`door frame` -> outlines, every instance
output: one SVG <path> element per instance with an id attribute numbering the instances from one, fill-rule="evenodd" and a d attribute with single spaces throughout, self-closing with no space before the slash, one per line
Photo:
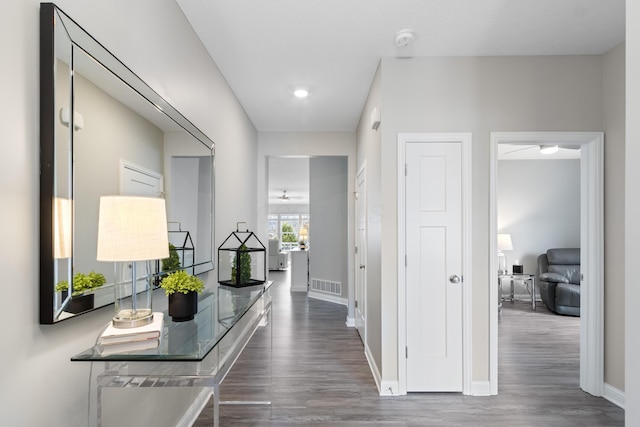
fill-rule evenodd
<path id="1" fill-rule="evenodd" d="M 354 257 L 354 269 L 355 273 L 354 288 L 354 301 L 363 305 L 361 310 L 364 314 L 362 327 L 363 333 L 361 337 L 364 345 L 367 346 L 367 330 L 366 326 L 367 300 L 367 271 L 366 267 L 367 263 L 368 226 L 367 196 L 366 191 L 367 185 L 366 160 L 356 175 L 355 184 L 355 196 L 354 207 L 355 211 L 354 220 L 354 241 L 358 252 L 363 251 L 363 255 L 365 260 L 365 269 L 361 270 L 358 265 L 359 254 L 357 252 Z M 358 228 L 360 215 L 358 198 L 363 197 L 364 210 L 365 228 L 364 244 L 360 246 L 358 240 Z M 362 295 L 363 301 L 359 301 L 355 299 L 358 293 L 360 275 L 362 275 L 363 284 Z M 358 190 L 358 183 L 362 176 L 364 191 L 362 195 Z M 354 319 L 356 330 L 358 326 L 357 315 L 358 308 L 354 305 Z"/>
<path id="2" fill-rule="evenodd" d="M 497 192 L 498 144 L 506 143 L 515 144 L 534 144 L 581 145 L 580 171 L 581 205 L 581 264 L 587 267 L 580 270 L 584 278 L 581 287 L 580 348 L 580 389 L 595 396 L 602 396 L 604 389 L 604 146 L 604 132 L 491 132 L 490 193 L 490 211 L 489 254 L 497 254 Z M 489 368 L 490 394 L 498 395 L 498 303 L 490 305 L 490 353 Z M 489 301 L 498 301 L 497 276 L 490 273 L 498 270 L 497 256 L 489 256 Z"/>
<path id="3" fill-rule="evenodd" d="M 466 395 L 472 394 L 471 350 L 472 346 L 472 276 L 471 272 L 472 264 L 471 238 L 472 234 L 472 217 L 471 213 L 472 201 L 472 133 L 399 133 L 397 137 L 397 174 L 398 216 L 397 220 L 398 252 L 397 264 L 398 268 L 398 378 L 399 394 L 403 395 L 407 393 L 406 379 L 407 373 L 406 355 L 407 337 L 406 287 L 405 256 L 406 241 L 405 236 L 406 229 L 405 218 L 405 181 L 406 143 L 461 143 L 462 223 L 462 276 L 463 280 L 462 295 L 462 328 L 463 388 L 462 393 Z"/>

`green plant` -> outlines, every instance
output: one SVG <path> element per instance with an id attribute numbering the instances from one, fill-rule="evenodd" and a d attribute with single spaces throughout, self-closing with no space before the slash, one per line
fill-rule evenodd
<path id="1" fill-rule="evenodd" d="M 192 291 L 193 292 L 201 293 L 204 288 L 204 282 L 200 279 L 194 276 L 189 275 L 185 270 L 179 270 L 164 277 L 160 283 L 160 287 L 164 289 L 166 296 L 177 292 L 181 292 L 185 294 Z"/>
<path id="2" fill-rule="evenodd" d="M 55 287 L 55 291 L 58 292 L 67 291 L 69 286 L 69 284 L 67 280 L 63 280 L 59 282 L 58 282 Z"/>
<path id="3" fill-rule="evenodd" d="M 167 272 L 176 270 L 181 267 L 180 259 L 176 248 L 173 244 L 169 244 L 169 257 L 162 260 L 162 271 Z"/>
<path id="4" fill-rule="evenodd" d="M 72 297 L 82 295 L 86 292 L 103 286 L 106 282 L 106 280 L 103 274 L 92 271 L 88 274 L 76 273 L 73 278 L 73 288 Z M 68 281 L 64 280 L 58 283 L 55 288 L 55 292 L 68 291 L 69 287 Z"/>
<path id="5" fill-rule="evenodd" d="M 249 283 L 251 279 L 251 256 L 247 249 L 248 249 L 246 245 L 242 244 L 239 249 L 239 269 L 237 264 L 238 262 L 238 256 L 234 257 L 232 261 L 232 280 L 234 280 L 239 284 Z"/>

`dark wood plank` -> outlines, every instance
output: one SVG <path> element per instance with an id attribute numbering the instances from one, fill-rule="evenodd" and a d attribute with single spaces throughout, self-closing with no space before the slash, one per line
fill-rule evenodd
<path id="1" fill-rule="evenodd" d="M 624 426 L 624 411 L 604 399 L 591 396 L 579 390 L 579 319 L 554 315 L 540 306 L 534 313 L 526 302 L 505 303 L 500 319 L 499 332 L 499 395 L 488 397 L 463 396 L 457 393 L 414 393 L 399 397 L 380 397 L 365 358 L 363 346 L 354 328 L 345 327 L 346 307 L 306 298 L 305 294 L 293 294 L 289 292 L 286 272 L 271 272 L 270 278 L 276 280 L 273 290 L 272 332 L 258 331 L 221 386 L 221 400 L 271 400 L 273 405 L 222 405 L 220 420 L 222 426 L 416 426 Z M 212 426 L 210 403 L 193 426 Z M 273 347 L 272 356 L 268 351 L 270 341 Z"/>

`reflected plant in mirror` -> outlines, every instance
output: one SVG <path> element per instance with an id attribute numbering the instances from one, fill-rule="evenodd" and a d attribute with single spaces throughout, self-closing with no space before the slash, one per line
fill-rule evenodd
<path id="1" fill-rule="evenodd" d="M 75 285 L 77 275 L 92 272 L 108 278 L 102 286 L 86 290 L 83 295 L 91 295 L 95 302 L 79 313 L 114 303 L 114 293 L 111 267 L 96 260 L 99 199 L 105 195 L 125 195 L 165 197 L 170 241 L 175 248 L 182 268 L 195 275 L 213 269 L 214 143 L 72 19 L 52 3 L 42 3 L 40 11 L 40 148 L 41 155 L 40 192 L 40 324 L 49 324 L 78 315 L 69 310 L 73 294 L 79 292 L 80 282 Z M 160 277 L 164 269 L 162 261 L 157 261 L 154 274 Z M 65 291 L 58 285 L 65 282 L 72 287 Z"/>

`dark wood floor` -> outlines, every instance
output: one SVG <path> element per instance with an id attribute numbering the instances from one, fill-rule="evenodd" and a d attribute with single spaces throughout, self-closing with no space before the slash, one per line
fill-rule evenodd
<path id="1" fill-rule="evenodd" d="M 588 426 L 599 427 L 624 425 L 624 411 L 602 398 L 597 398 L 581 391 L 578 386 L 579 366 L 578 319 L 551 314 L 541 306 L 533 313 L 527 303 L 506 303 L 501 315 L 499 329 L 499 396 L 483 397 L 464 396 L 457 393 L 414 393 L 398 397 L 380 397 L 363 352 L 363 347 L 355 329 L 345 327 L 346 307 L 311 299 L 302 294 L 290 294 L 285 273 L 270 273 L 270 279 L 274 279 L 272 327 L 259 330 L 221 386 L 221 400 L 271 400 L 273 405 L 222 405 L 220 420 L 222 426 L 471 426 Z M 211 406 L 207 406 L 194 426 L 211 426 Z M 271 357 L 267 350 L 271 341 L 273 351 Z"/>

